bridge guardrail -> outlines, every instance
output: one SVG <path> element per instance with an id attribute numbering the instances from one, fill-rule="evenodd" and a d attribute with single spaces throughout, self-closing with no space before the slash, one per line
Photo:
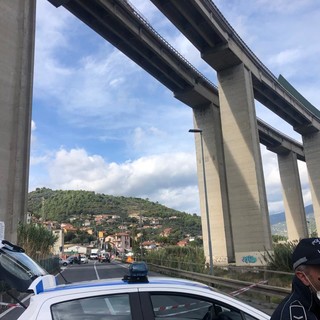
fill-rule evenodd
<path id="1" fill-rule="evenodd" d="M 287 288 L 271 286 L 266 284 L 258 283 L 253 283 L 245 281 L 225 278 L 204 274 L 167 267 L 156 265 L 157 264 L 148 263 L 148 266 L 154 271 L 162 273 L 173 276 L 182 277 L 188 279 L 198 281 L 207 284 L 211 286 L 218 286 L 236 289 L 240 289 L 242 288 L 251 286 L 250 290 L 264 295 L 271 298 L 274 297 L 278 297 L 283 298 L 288 295 L 291 291 L 291 289 Z"/>

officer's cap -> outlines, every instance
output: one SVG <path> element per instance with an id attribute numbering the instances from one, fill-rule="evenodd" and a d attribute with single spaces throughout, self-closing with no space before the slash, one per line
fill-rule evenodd
<path id="1" fill-rule="evenodd" d="M 293 267 L 294 271 L 298 266 L 303 265 L 320 265 L 320 238 L 304 238 L 306 239 L 301 239 L 300 241 L 293 252 L 292 259 Z"/>

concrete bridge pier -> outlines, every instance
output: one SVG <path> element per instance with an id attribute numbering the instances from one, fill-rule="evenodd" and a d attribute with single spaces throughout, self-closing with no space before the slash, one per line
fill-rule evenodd
<path id="1" fill-rule="evenodd" d="M 218 108 L 212 104 L 199 108 L 194 108 L 194 127 L 202 129 L 204 161 L 205 165 L 208 205 L 211 239 L 213 258 L 214 265 L 225 265 L 235 260 L 231 224 L 228 201 L 228 196 L 225 171 L 221 129 L 220 112 Z M 201 138 L 200 134 L 195 134 L 198 180 L 201 212 L 201 216 L 203 235 L 204 249 L 207 260 L 209 263 L 208 231 L 206 213 L 203 173 L 201 143 Z"/>
<path id="2" fill-rule="evenodd" d="M 284 204 L 287 228 L 288 235 L 288 239 L 291 241 L 298 240 L 302 238 L 308 237 L 308 231 L 305 212 L 299 175 L 297 160 L 297 156 L 294 152 L 290 152 L 285 154 L 277 154 L 280 176 L 282 185 L 282 189 Z"/>
<path id="3" fill-rule="evenodd" d="M 307 134 L 302 136 L 306 162 L 309 178 L 310 188 L 316 224 L 318 235 L 320 237 L 320 165 L 319 167 L 320 159 L 320 131 L 315 133 Z"/>
<path id="4" fill-rule="evenodd" d="M 251 72 L 241 63 L 218 71 L 220 110 L 226 168 L 226 173 L 230 212 L 233 234 L 233 239 L 236 261 L 236 265 L 261 265 L 265 264 L 262 256 L 266 249 L 270 250 L 272 245 L 271 234 L 262 164 L 254 102 L 254 97 Z"/>
<path id="5" fill-rule="evenodd" d="M 0 223 L 5 225 L 4 237 L 11 242 L 17 242 L 17 227 L 19 222 L 25 219 L 28 185 L 29 161 L 30 139 L 33 72 L 36 0 L 0 0 L 0 7 L 0 101 L 0 195 Z"/>

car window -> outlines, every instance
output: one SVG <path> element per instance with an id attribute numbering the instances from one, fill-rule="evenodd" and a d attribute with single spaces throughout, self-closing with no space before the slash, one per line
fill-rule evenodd
<path id="1" fill-rule="evenodd" d="M 179 294 L 151 294 L 151 300 L 155 317 L 156 320 L 165 319 L 167 318 L 173 320 L 177 319 L 182 320 L 196 319 L 207 320 L 240 320 L 247 319 L 242 316 L 240 311 L 216 301 L 202 299 L 201 297 Z M 255 319 L 254 317 L 249 320 Z"/>
<path id="2" fill-rule="evenodd" d="M 51 308 L 52 316 L 53 320 L 68 320 L 72 319 L 83 320 L 132 320 L 129 298 L 129 294 L 119 294 L 117 295 L 98 296 L 96 297 L 85 298 L 74 300 L 66 301 L 52 305 Z"/>

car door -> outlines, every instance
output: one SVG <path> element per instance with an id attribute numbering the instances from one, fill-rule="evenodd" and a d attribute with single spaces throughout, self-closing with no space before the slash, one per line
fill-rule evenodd
<path id="1" fill-rule="evenodd" d="M 255 312 L 249 305 L 247 310 L 243 304 L 240 309 L 237 305 L 228 303 L 224 301 L 213 299 L 200 295 L 177 292 L 151 291 L 153 292 L 141 292 L 140 297 L 141 301 L 144 301 L 143 307 L 143 311 L 145 319 L 154 320 L 166 319 L 175 320 L 256 320 L 264 320 L 269 319 L 269 316 L 263 315 L 259 311 Z"/>
<path id="2" fill-rule="evenodd" d="M 139 297 L 135 290 L 130 290 L 130 289 L 123 292 L 100 292 L 84 294 L 80 294 L 64 295 L 46 300 L 41 307 L 36 318 L 38 320 L 68 320 L 72 319 L 83 320 L 139 320 L 143 319 L 140 308 Z"/>

